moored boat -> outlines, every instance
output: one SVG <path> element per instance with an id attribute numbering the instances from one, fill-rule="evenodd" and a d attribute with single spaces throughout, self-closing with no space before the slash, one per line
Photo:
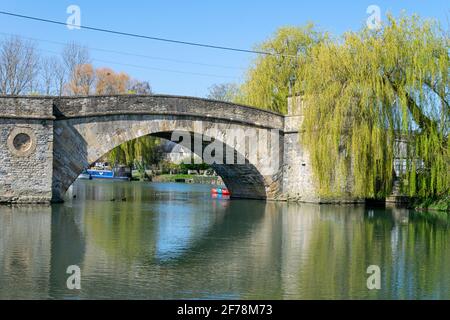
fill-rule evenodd
<path id="1" fill-rule="evenodd" d="M 123 166 L 119 166 L 112 169 L 107 163 L 96 163 L 92 168 L 88 169 L 82 173 L 79 177 L 81 179 L 87 179 L 91 180 L 94 179 L 107 179 L 114 180 L 131 181 L 131 170 L 127 167 Z"/>

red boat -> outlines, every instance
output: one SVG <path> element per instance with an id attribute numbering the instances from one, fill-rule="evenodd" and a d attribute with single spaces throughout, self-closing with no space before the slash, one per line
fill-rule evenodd
<path id="1" fill-rule="evenodd" d="M 230 196 L 230 191 L 228 189 L 224 188 L 213 188 L 211 191 L 212 194 L 215 195 L 219 195 Z"/>

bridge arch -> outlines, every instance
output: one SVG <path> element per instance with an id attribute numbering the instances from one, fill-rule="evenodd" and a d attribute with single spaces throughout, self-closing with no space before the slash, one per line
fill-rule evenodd
<path id="1" fill-rule="evenodd" d="M 114 148 L 125 142 L 149 135 L 160 137 L 170 140 L 173 132 L 193 138 L 199 136 L 204 138 L 201 148 L 193 140 L 189 145 L 192 152 L 202 156 L 205 149 L 212 141 L 224 146 L 224 161 L 211 165 L 236 198 L 245 198 L 264 199 L 271 198 L 281 190 L 280 169 L 282 152 L 280 152 L 281 143 L 279 134 L 274 135 L 277 129 L 272 125 L 278 123 L 272 119 L 280 116 L 255 109 L 232 105 L 200 99 L 178 98 L 178 106 L 174 106 L 173 98 L 162 97 L 158 99 L 146 97 L 135 98 L 134 105 L 127 99 L 125 104 L 120 104 L 121 96 L 113 98 L 107 96 L 107 104 L 100 97 L 59 100 L 54 109 L 59 120 L 55 121 L 54 136 L 53 201 L 61 201 L 66 191 L 83 170 Z M 255 156 L 252 151 L 249 140 L 259 135 L 266 138 L 265 152 Z M 225 160 L 225 152 L 232 149 L 234 162 L 230 163 Z M 230 143 L 228 136 L 232 132 L 244 133 L 235 135 Z M 277 167 L 268 169 L 268 165 Z M 189 106 L 183 105 L 188 100 Z M 260 112 L 263 116 L 255 117 Z"/>

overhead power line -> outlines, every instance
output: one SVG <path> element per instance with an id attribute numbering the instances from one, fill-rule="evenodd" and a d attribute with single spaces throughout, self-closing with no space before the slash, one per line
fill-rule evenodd
<path id="1" fill-rule="evenodd" d="M 150 40 L 172 43 L 177 44 L 221 50 L 239 52 L 255 54 L 268 55 L 279 55 L 268 52 L 236 48 L 223 46 L 213 45 L 201 43 L 184 41 L 164 38 L 144 35 L 132 33 L 113 30 L 82 25 L 81 26 L 77 25 L 69 24 L 64 22 L 53 20 L 30 16 L 9 12 L 4 11 L 0 11 L 0 14 L 19 18 L 54 24 L 58 25 L 78 27 L 78 28 L 88 30 L 112 34 L 131 37 Z"/>
<path id="2" fill-rule="evenodd" d="M 125 63 L 114 61 L 99 59 L 93 58 L 92 61 L 100 62 L 103 63 L 119 65 L 129 67 L 147 70 L 180 74 L 198 76 L 207 77 L 218 78 L 237 79 L 238 77 L 214 74 L 204 73 L 191 72 L 171 69 L 167 69 L 159 68 L 152 67 Z M 58 55 L 58 53 L 54 51 L 50 50 L 42 49 L 37 49 L 38 51 L 50 53 L 54 55 Z"/>
<path id="3" fill-rule="evenodd" d="M 156 71 L 165 72 L 175 73 L 189 75 L 208 77 L 220 78 L 233 79 L 237 79 L 237 77 L 221 75 L 216 74 L 200 73 L 184 71 L 170 69 L 166 69 L 151 67 L 132 64 L 118 62 L 106 60 L 98 59 L 92 59 L 95 61 L 104 63 L 120 65 L 134 68 L 138 68 Z"/>
<path id="4" fill-rule="evenodd" d="M 173 59 L 146 55 L 108 49 L 86 46 L 86 48 L 93 51 L 104 52 L 122 55 L 127 56 L 132 56 L 152 60 L 172 62 L 183 64 L 188 64 L 208 67 L 228 69 L 245 70 L 245 68 L 222 65 L 212 64 L 183 60 Z M 69 43 L 60 42 L 51 40 L 42 39 L 30 37 L 27 37 L 20 35 L 9 33 L 0 32 L 0 35 L 9 36 L 18 36 L 21 38 L 34 41 L 47 43 L 59 45 L 64 46 L 68 45 Z"/>

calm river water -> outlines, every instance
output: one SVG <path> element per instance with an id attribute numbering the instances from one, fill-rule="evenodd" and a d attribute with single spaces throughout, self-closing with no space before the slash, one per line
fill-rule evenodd
<path id="1" fill-rule="evenodd" d="M 325 206 L 240 200 L 215 200 L 210 197 L 210 186 L 196 185 L 78 181 L 69 192 L 67 203 L 53 206 L 0 207 L 0 299 L 100 299 L 107 298 L 152 299 L 382 299 L 450 299 L 450 221 L 445 218 L 427 218 L 422 214 L 402 209 L 370 209 L 363 206 Z M 381 268 L 381 290 L 367 290 L 367 267 L 376 264 Z M 73 264 L 81 268 L 81 290 L 67 290 L 67 268 Z"/>

